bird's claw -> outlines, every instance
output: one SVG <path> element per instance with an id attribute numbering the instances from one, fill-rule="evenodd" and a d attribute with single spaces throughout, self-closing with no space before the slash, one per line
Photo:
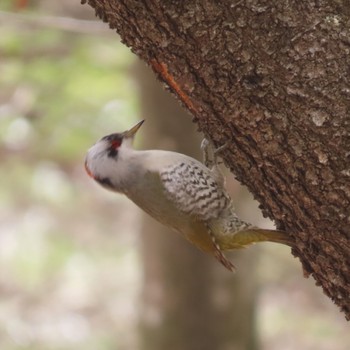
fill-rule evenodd
<path id="1" fill-rule="evenodd" d="M 210 156 L 210 152 L 212 149 L 212 145 L 210 141 L 206 138 L 203 138 L 202 142 L 201 143 L 201 149 L 203 153 L 203 163 L 204 163 L 206 167 L 211 168 L 213 164 L 213 161 Z"/>
<path id="2" fill-rule="evenodd" d="M 203 138 L 202 142 L 201 143 L 201 149 L 203 153 L 203 163 L 207 166 L 205 167 L 211 168 L 218 165 L 218 158 L 220 153 L 225 149 L 226 149 L 229 144 L 229 141 L 217 148 L 214 147 L 213 143 L 206 138 Z"/>

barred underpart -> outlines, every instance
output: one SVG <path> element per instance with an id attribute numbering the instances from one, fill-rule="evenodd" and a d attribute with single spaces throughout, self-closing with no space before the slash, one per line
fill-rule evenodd
<path id="1" fill-rule="evenodd" d="M 218 218 L 222 212 L 231 206 L 231 200 L 225 190 L 215 180 L 211 174 L 211 170 L 199 166 L 194 162 L 185 163 L 180 162 L 168 167 L 159 174 L 164 186 L 166 194 L 175 204 L 180 211 L 206 221 L 211 219 Z"/>

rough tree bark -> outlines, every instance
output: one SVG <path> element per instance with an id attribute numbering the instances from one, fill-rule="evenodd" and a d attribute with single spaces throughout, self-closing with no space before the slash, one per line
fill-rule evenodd
<path id="1" fill-rule="evenodd" d="M 247 186 L 261 205 L 264 214 L 274 220 L 279 228 L 288 231 L 295 239 L 297 248 L 292 252 L 301 259 L 306 274 L 311 274 L 329 297 L 350 317 L 350 116 L 350 6 L 347 0 L 277 1 L 252 0 L 248 1 L 210 0 L 177 1 L 153 0 L 87 0 L 98 15 L 120 34 L 123 42 L 150 65 L 158 76 L 192 114 L 200 129 L 218 146 L 228 142 L 228 147 L 221 153 L 225 162 L 239 180 Z"/>

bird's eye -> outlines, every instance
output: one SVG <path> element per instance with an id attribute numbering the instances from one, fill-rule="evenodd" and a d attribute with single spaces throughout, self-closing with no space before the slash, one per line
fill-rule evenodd
<path id="1" fill-rule="evenodd" d="M 112 140 L 111 143 L 111 148 L 116 149 L 118 149 L 119 148 L 121 144 L 121 140 Z"/>

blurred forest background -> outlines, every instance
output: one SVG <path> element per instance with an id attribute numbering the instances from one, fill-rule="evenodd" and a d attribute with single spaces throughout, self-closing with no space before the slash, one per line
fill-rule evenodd
<path id="1" fill-rule="evenodd" d="M 163 227 L 145 216 L 126 198 L 104 191 L 91 181 L 84 172 L 83 165 L 86 150 L 100 137 L 114 131 L 123 131 L 145 116 L 147 121 L 140 131 L 136 143 L 136 147 L 175 149 L 199 157 L 200 138 L 194 132 L 195 127 L 176 103 L 160 89 L 154 78 L 129 50 L 119 42 L 117 35 L 95 17 L 91 8 L 76 1 L 19 1 L 2 0 L 0 6 L 0 161 L 0 348 L 8 350 L 84 349 L 88 350 L 131 349 L 217 349 L 262 349 L 349 350 L 350 334 L 343 316 L 311 279 L 304 279 L 299 262 L 290 253 L 290 248 L 267 244 L 229 255 L 238 268 L 236 277 L 225 270 L 210 257 L 198 252 L 177 236 L 166 232 Z M 260 214 L 249 194 L 228 175 L 230 191 L 237 200 L 237 209 L 242 217 L 261 226 L 272 227 Z M 251 340 L 236 341 L 241 336 Z"/>

